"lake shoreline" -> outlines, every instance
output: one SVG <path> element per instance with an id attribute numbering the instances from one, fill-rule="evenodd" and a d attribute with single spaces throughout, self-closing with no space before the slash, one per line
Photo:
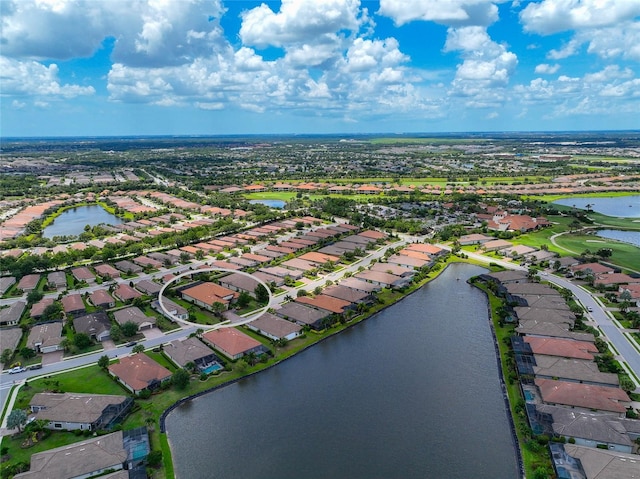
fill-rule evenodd
<path id="1" fill-rule="evenodd" d="M 441 273 L 447 270 L 452 263 L 459 263 L 480 266 L 471 261 L 463 261 L 453 256 L 447 263 L 445 267 L 437 271 L 435 276 L 426 278 L 409 291 L 388 304 L 356 321 L 348 324 L 326 336 L 322 337 L 291 355 L 284 358 L 260 370 L 249 373 L 241 377 L 235 378 L 207 389 L 181 399 L 173 404 L 162 413 L 160 419 L 160 433 L 168 447 L 170 454 L 171 468 L 173 468 L 173 449 L 167 430 L 166 421 L 169 414 L 182 405 L 192 400 L 234 384 L 245 378 L 251 377 L 278 365 L 302 352 L 322 343 L 327 339 L 331 338 L 344 331 L 348 330 L 388 309 L 392 306 L 396 306 L 405 299 L 422 289 L 425 285 L 439 278 Z M 491 304 L 487 294 L 479 288 L 473 288 L 480 290 L 487 299 L 487 317 L 494 345 L 495 357 L 498 367 L 498 378 L 505 406 L 505 411 L 510 430 L 511 441 L 513 446 L 514 458 L 521 477 L 524 477 L 524 468 L 522 454 L 519 441 L 515 429 L 515 424 L 511 412 L 508 395 L 506 391 L 504 372 L 501 363 L 501 358 L 491 313 Z M 469 285 L 474 286 L 471 282 L 467 281 Z M 486 264 L 481 266 L 486 269 Z"/>

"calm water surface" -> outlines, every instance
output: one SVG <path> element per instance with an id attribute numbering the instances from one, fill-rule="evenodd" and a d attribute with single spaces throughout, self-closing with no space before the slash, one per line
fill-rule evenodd
<path id="1" fill-rule="evenodd" d="M 612 239 L 635 245 L 640 247 L 640 232 L 635 231 L 613 230 L 607 229 L 597 231 L 597 236 L 604 238 Z"/>
<path id="2" fill-rule="evenodd" d="M 96 205 L 90 205 L 66 210 L 59 216 L 55 219 L 53 223 L 46 227 L 43 232 L 43 236 L 47 238 L 52 238 L 55 236 L 78 235 L 82 233 L 86 225 L 94 226 L 103 223 L 109 225 L 119 224 L 125 221 L 108 212 L 100 206 Z"/>
<path id="3" fill-rule="evenodd" d="M 580 209 L 587 209 L 587 204 L 592 205 L 592 210 L 605 215 L 616 217 L 623 217 L 640 218 L 640 195 L 631 195 L 633 196 L 611 197 L 573 197 L 561 199 L 552 203 L 568 206 L 574 206 Z"/>
<path id="4" fill-rule="evenodd" d="M 435 281 L 385 311 L 267 371 L 182 405 L 167 417 L 167 428 L 177 477 L 183 479 L 216 478 L 350 478 L 435 478 L 509 479 L 518 477 L 515 451 L 500 386 L 495 352 L 487 314 L 487 302 L 484 294 L 465 283 L 466 278 L 486 271 L 477 266 L 458 264 L 450 267 Z"/>
<path id="5" fill-rule="evenodd" d="M 285 201 L 272 199 L 273 200 L 250 200 L 249 203 L 256 204 L 262 204 L 272 208 L 281 209 L 285 207 L 286 203 Z"/>

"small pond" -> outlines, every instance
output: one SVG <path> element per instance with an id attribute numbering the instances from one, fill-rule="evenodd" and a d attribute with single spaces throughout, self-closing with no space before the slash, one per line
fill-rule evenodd
<path id="1" fill-rule="evenodd" d="M 249 203 L 256 204 L 262 204 L 272 208 L 281 209 L 285 208 L 286 202 L 283 200 L 269 199 L 265 199 L 263 200 L 250 200 Z"/>
<path id="2" fill-rule="evenodd" d="M 43 236 L 47 238 L 52 238 L 56 236 L 63 236 L 78 235 L 82 233 L 86 225 L 94 226 L 100 224 L 114 225 L 122 223 L 125 221 L 108 212 L 100 206 L 96 205 L 90 205 L 66 210 L 44 229 Z"/>

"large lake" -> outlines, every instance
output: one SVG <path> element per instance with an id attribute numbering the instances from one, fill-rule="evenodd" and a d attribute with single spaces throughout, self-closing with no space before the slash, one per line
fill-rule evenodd
<path id="1" fill-rule="evenodd" d="M 487 270 L 464 263 L 450 266 L 439 278 L 394 306 L 264 372 L 184 404 L 168 415 L 167 428 L 177 478 L 297 478 L 368 478 L 444 478 L 507 479 L 519 477 L 515 450 L 500 384 L 495 350 L 488 320 L 486 295 L 464 281 Z"/>
<path id="2" fill-rule="evenodd" d="M 632 244 L 636 246 L 640 247 L 640 232 L 636 231 L 615 230 L 607 229 L 597 231 L 597 236 L 604 238 L 617 240 L 623 242 Z"/>
<path id="3" fill-rule="evenodd" d="M 52 238 L 58 236 L 78 235 L 82 233 L 86 225 L 94 226 L 102 223 L 109 225 L 119 224 L 125 221 L 108 212 L 100 206 L 96 205 L 91 205 L 66 210 L 60 215 L 48 226 L 43 230 L 43 236 L 47 238 Z"/>
<path id="4" fill-rule="evenodd" d="M 571 207 L 574 206 L 580 209 L 587 209 L 588 203 L 594 211 L 608 216 L 619 217 L 623 217 L 640 218 L 640 195 L 633 195 L 631 196 L 603 197 L 573 197 L 560 199 L 553 202 L 553 203 Z"/>

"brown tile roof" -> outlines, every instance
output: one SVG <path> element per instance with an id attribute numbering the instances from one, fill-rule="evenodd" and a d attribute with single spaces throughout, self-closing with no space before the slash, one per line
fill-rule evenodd
<path id="1" fill-rule="evenodd" d="M 245 353 L 253 349 L 261 346 L 260 342 L 241 332 L 234 328 L 220 328 L 220 329 L 209 331 L 203 335 L 203 339 L 208 342 L 214 347 L 228 356 L 232 358 Z"/>
<path id="2" fill-rule="evenodd" d="M 598 351 L 596 347 L 593 343 L 556 338 L 527 336 L 523 340 L 531 345 L 532 353 L 537 354 L 566 357 L 567 358 L 584 359 L 593 360 Z"/>
<path id="3" fill-rule="evenodd" d="M 217 284 L 209 282 L 205 282 L 189 288 L 182 291 L 182 294 L 201 302 L 205 304 L 211 305 L 216 302 L 220 302 L 223 304 L 228 304 L 230 300 L 238 296 L 238 293 Z"/>
<path id="4" fill-rule="evenodd" d="M 120 362 L 109 366 L 108 368 L 111 373 L 116 376 L 135 391 L 139 391 L 146 388 L 153 382 L 166 380 L 171 376 L 171 372 L 147 356 L 143 353 L 139 353 L 132 356 L 128 356 L 120 358 Z"/>
<path id="5" fill-rule="evenodd" d="M 619 413 L 624 413 L 631 400 L 626 392 L 619 388 L 584 384 L 548 379 L 535 379 L 535 384 L 539 388 L 542 398 L 545 403 L 558 404 L 595 410 L 607 411 L 611 411 Z"/>
<path id="6" fill-rule="evenodd" d="M 342 314 L 346 308 L 347 308 L 353 304 L 350 302 L 327 295 L 321 294 L 312 298 L 310 297 L 299 297 L 294 300 L 297 302 L 306 304 L 318 309 L 322 309 L 337 314 Z"/>

